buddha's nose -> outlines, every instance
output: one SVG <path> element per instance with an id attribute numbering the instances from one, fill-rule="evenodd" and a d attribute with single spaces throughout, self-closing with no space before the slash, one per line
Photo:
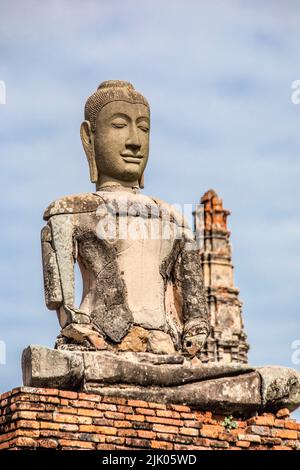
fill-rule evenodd
<path id="1" fill-rule="evenodd" d="M 136 128 L 132 127 L 129 134 L 125 144 L 127 148 L 131 148 L 133 150 L 137 150 L 141 148 L 141 145 L 137 130 Z"/>

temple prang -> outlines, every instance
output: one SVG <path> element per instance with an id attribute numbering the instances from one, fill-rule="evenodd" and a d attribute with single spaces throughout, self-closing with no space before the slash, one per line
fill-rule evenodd
<path id="1" fill-rule="evenodd" d="M 249 348 L 242 318 L 242 303 L 239 297 L 239 290 L 234 284 L 234 268 L 232 262 L 232 251 L 230 241 L 230 232 L 227 227 L 227 219 L 230 214 L 229 210 L 224 209 L 222 200 L 214 190 L 208 190 L 202 197 L 194 212 L 194 229 L 200 245 L 199 252 L 202 266 L 209 313 L 210 334 L 206 343 L 200 354 L 203 363 L 215 361 L 226 363 L 248 363 L 247 355 Z"/>

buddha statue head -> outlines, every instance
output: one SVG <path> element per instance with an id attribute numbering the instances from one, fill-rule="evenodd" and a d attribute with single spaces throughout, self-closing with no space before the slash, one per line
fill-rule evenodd
<path id="1" fill-rule="evenodd" d="M 94 94 L 89 97 L 85 106 L 85 120 L 81 125 L 81 138 L 88 161 L 91 181 L 96 184 L 97 189 L 111 185 L 119 185 L 127 187 L 143 188 L 143 174 L 147 163 L 149 150 L 150 110 L 148 102 L 129 82 L 116 80 L 102 82 Z"/>

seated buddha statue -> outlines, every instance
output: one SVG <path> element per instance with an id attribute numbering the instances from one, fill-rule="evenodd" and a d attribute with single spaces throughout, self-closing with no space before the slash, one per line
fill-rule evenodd
<path id="1" fill-rule="evenodd" d="M 150 111 L 148 101 L 128 82 L 111 80 L 102 83 L 88 99 L 85 106 L 85 120 L 81 126 L 81 138 L 88 161 L 91 181 L 96 184 L 95 192 L 64 197 L 52 203 L 45 211 L 44 219 L 48 222 L 42 231 L 43 262 L 46 303 L 49 309 L 56 310 L 62 330 L 56 345 L 57 349 L 104 350 L 147 352 L 167 354 L 182 353 L 193 358 L 202 347 L 208 334 L 208 315 L 200 259 L 193 246 L 193 235 L 182 215 L 166 202 L 141 193 L 149 151 Z M 80 268 L 83 282 L 83 295 L 79 309 L 74 306 L 74 265 L 77 261 Z"/>

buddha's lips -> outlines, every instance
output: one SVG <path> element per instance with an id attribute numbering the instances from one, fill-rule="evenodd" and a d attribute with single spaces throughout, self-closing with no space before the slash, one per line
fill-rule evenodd
<path id="1" fill-rule="evenodd" d="M 137 154 L 135 155 L 131 153 L 122 153 L 121 155 L 123 159 L 125 162 L 139 164 L 141 161 L 143 157 L 143 155 L 141 154 Z"/>

